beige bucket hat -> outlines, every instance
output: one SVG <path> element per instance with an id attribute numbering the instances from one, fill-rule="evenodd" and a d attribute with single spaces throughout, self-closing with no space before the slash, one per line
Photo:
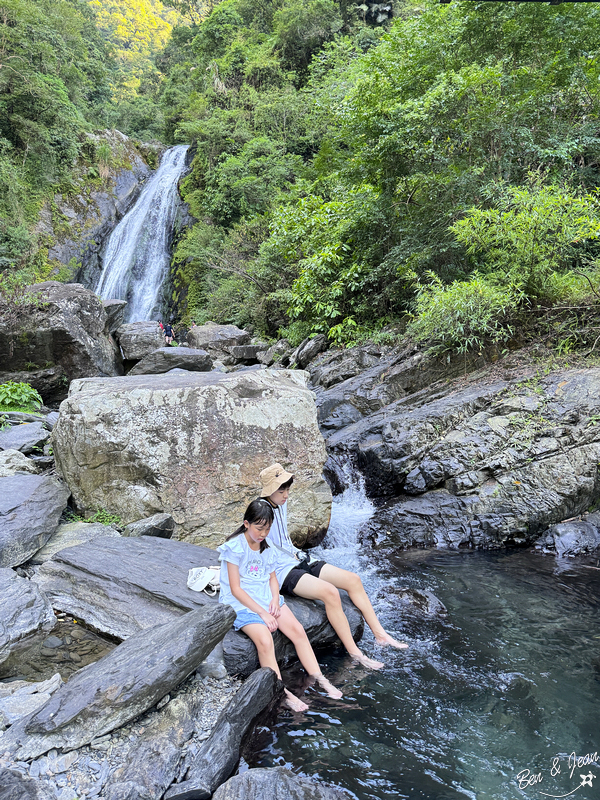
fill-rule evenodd
<path id="1" fill-rule="evenodd" d="M 261 471 L 259 476 L 261 483 L 261 496 L 268 497 L 280 488 L 281 485 L 287 482 L 294 477 L 293 473 L 287 472 L 278 462 Z"/>

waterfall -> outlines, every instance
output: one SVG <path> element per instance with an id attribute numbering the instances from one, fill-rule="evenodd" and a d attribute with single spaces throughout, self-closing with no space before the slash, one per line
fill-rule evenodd
<path id="1" fill-rule="evenodd" d="M 178 181 L 184 170 L 187 146 L 179 145 L 166 151 L 157 170 L 145 186 L 136 203 L 115 228 L 108 241 L 103 260 L 103 270 L 95 292 L 104 299 L 125 299 L 128 303 L 126 320 L 130 322 L 158 318 L 161 314 L 160 293 L 169 270 L 171 234 L 179 201 L 177 187 Z"/>

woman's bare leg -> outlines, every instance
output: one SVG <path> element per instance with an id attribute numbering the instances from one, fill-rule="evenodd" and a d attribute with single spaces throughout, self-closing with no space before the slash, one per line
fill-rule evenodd
<path id="1" fill-rule="evenodd" d="M 380 669 L 384 663 L 369 658 L 363 654 L 352 637 L 351 629 L 341 603 L 339 592 L 333 584 L 305 573 L 299 580 L 294 590 L 294 594 L 309 599 L 322 601 L 325 605 L 326 614 L 331 625 L 349 654 L 365 666 L 374 669 Z"/>
<path id="2" fill-rule="evenodd" d="M 332 685 L 324 676 L 318 663 L 312 647 L 304 629 L 287 605 L 282 605 L 281 614 L 278 620 L 279 630 L 293 642 L 299 659 L 308 674 L 316 680 L 329 696 L 338 699 L 342 697 L 342 692 Z"/>
<path id="3" fill-rule="evenodd" d="M 372 631 L 378 644 L 383 645 L 389 645 L 401 649 L 407 648 L 408 644 L 396 640 L 384 630 L 376 615 L 371 603 L 362 584 L 360 577 L 354 573 L 325 563 L 318 578 L 331 584 L 339 589 L 345 589 L 353 603 L 361 612 L 365 620 Z"/>
<path id="4" fill-rule="evenodd" d="M 281 681 L 281 673 L 275 657 L 274 646 L 272 635 L 266 626 L 259 623 L 251 623 L 240 629 L 252 640 L 256 647 L 259 660 L 261 667 L 269 667 L 274 671 Z M 291 710 L 299 712 L 308 710 L 308 706 L 296 696 L 286 689 L 285 690 L 286 699 L 284 702 Z"/>

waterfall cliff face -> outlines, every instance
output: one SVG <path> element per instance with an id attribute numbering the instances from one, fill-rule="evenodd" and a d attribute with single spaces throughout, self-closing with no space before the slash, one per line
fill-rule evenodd
<path id="1" fill-rule="evenodd" d="M 177 187 L 178 181 L 185 169 L 186 146 L 180 145 L 170 149 L 164 154 L 159 167 L 147 183 L 134 207 L 126 214 L 111 234 L 103 258 L 103 270 L 95 292 L 104 299 L 123 299 L 128 301 L 127 318 L 129 322 L 160 318 L 162 314 L 161 289 L 168 275 L 172 230 L 179 202 Z"/>

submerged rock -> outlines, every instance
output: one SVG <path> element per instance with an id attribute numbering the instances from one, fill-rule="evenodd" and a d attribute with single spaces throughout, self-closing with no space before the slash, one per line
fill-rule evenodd
<path id="1" fill-rule="evenodd" d="M 36 584 L 24 578 L 19 577 L 13 570 L 0 568 L 0 662 L 5 661 L 18 643 L 25 640 L 37 631 L 50 631 L 56 623 L 56 618 L 47 599 L 40 591 Z"/>
<path id="2" fill-rule="evenodd" d="M 212 546 L 222 543 L 230 531 L 237 529 L 246 506 L 259 492 L 259 472 L 276 458 L 295 473 L 295 490 L 290 502 L 290 532 L 299 546 L 321 540 L 330 521 L 331 493 L 321 474 L 326 455 L 323 440 L 317 425 L 314 397 L 305 384 L 305 372 L 264 370 L 236 374 L 206 373 L 184 373 L 75 381 L 68 398 L 61 406 L 60 418 L 52 433 L 57 469 L 71 489 L 77 508 L 91 513 L 100 507 L 120 516 L 125 524 L 159 513 L 169 513 L 175 521 L 174 537 Z"/>
<path id="3" fill-rule="evenodd" d="M 350 800 L 352 795 L 339 787 L 323 784 L 295 774 L 289 769 L 283 767 L 251 769 L 233 777 L 217 789 L 213 796 L 213 800 Z"/>
<path id="4" fill-rule="evenodd" d="M 274 671 L 264 667 L 253 673 L 223 711 L 209 737 L 195 754 L 185 761 L 182 771 L 184 781 L 174 785 L 166 793 L 165 800 L 208 800 L 218 786 L 232 774 L 239 760 L 241 741 L 255 718 L 278 696 L 283 693 L 283 686 Z"/>
<path id="5" fill-rule="evenodd" d="M 25 562 L 45 544 L 58 527 L 60 517 L 67 503 L 69 492 L 65 485 L 54 476 L 17 474 L 9 477 L 0 478 L 0 567 L 8 567 L 17 566 Z"/>
<path id="6" fill-rule="evenodd" d="M 174 622 L 152 628 L 128 639 L 99 661 L 74 674 L 66 685 L 61 687 L 42 708 L 12 726 L 0 739 L 0 749 L 11 751 L 18 760 L 35 758 L 53 748 L 75 749 L 119 727 L 154 705 L 189 675 L 223 637 L 235 617 L 234 610 L 227 606 L 214 604 L 191 612 Z"/>
<path id="7" fill-rule="evenodd" d="M 33 579 L 56 607 L 71 614 L 99 631 L 124 640 L 149 627 L 175 621 L 188 610 L 216 604 L 219 598 L 210 598 L 202 592 L 195 592 L 187 587 L 188 570 L 194 567 L 218 564 L 218 555 L 215 551 L 187 543 L 152 537 L 130 538 L 95 539 L 94 541 L 61 551 L 40 567 Z M 290 597 L 286 601 L 305 629 L 314 647 L 338 643 L 337 636 L 329 624 L 322 604 Z M 250 639 L 242 633 L 229 631 L 223 642 L 225 666 L 230 674 L 248 675 L 258 667 L 257 651 Z M 363 631 L 363 618 L 343 591 L 342 601 L 355 639 L 360 639 Z M 278 659 L 296 655 L 289 640 L 277 631 L 274 638 Z"/>

